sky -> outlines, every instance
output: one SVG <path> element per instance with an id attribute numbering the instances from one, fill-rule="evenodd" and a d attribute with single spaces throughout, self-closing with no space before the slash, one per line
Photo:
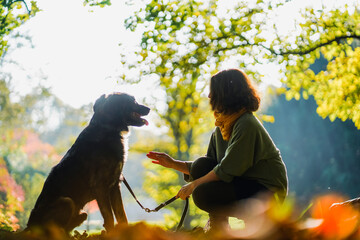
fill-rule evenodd
<path id="1" fill-rule="evenodd" d="M 116 91 L 124 91 L 136 96 L 147 96 L 155 86 L 151 83 L 144 83 L 140 86 L 120 86 L 115 77 L 121 74 L 120 65 L 120 43 L 128 49 L 133 48 L 140 40 L 141 35 L 124 29 L 124 19 L 131 15 L 137 8 L 136 6 L 129 6 L 122 1 L 112 1 L 111 7 L 99 8 L 84 7 L 82 0 L 38 0 L 38 7 L 43 10 L 19 28 L 20 33 L 25 33 L 32 39 L 33 49 L 27 46 L 15 49 L 8 54 L 7 58 L 16 61 L 18 65 L 5 66 L 5 70 L 11 72 L 16 91 L 26 93 L 38 82 L 40 78 L 44 78 L 43 84 L 51 88 L 52 92 L 67 104 L 76 107 L 93 102 L 104 93 L 110 93 Z M 337 3 L 332 0 L 293 0 L 291 5 L 279 12 L 279 17 L 275 20 L 283 31 L 291 26 L 290 17 L 294 17 L 299 14 L 298 9 L 305 4 Z M 276 78 L 276 67 L 269 65 L 266 70 L 268 82 L 279 84 Z M 342 5 L 351 0 L 342 0 Z M 227 4 L 233 0 L 222 0 Z"/>
<path id="2" fill-rule="evenodd" d="M 115 77 L 119 75 L 120 51 L 119 42 L 131 48 L 135 42 L 136 34 L 126 31 L 123 25 L 124 19 L 134 10 L 120 1 L 115 1 L 111 7 L 103 8 L 96 8 L 84 7 L 81 0 L 39 0 L 38 5 L 42 11 L 22 26 L 19 30 L 31 37 L 34 48 L 26 47 L 18 48 L 10 53 L 11 59 L 17 62 L 19 66 L 12 66 L 12 73 L 17 92 L 25 92 L 32 88 L 38 78 L 45 77 L 44 85 L 51 87 L 52 92 L 66 103 L 76 107 L 93 102 L 102 94 L 122 90 L 133 94 L 141 89 L 128 86 L 123 90 L 117 83 Z M 146 90 L 141 91 L 146 94 Z"/>

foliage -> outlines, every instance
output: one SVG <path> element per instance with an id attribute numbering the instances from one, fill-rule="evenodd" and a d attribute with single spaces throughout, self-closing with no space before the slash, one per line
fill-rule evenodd
<path id="1" fill-rule="evenodd" d="M 62 135 L 58 136 L 59 143 L 57 149 L 48 143 L 43 142 L 40 138 L 38 134 L 32 131 L 23 129 L 15 130 L 12 140 L 8 145 L 14 148 L 7 156 L 8 162 L 8 169 L 11 170 L 11 175 L 22 188 L 25 194 L 25 199 L 23 203 L 23 211 L 16 214 L 19 220 L 19 224 L 21 228 L 25 227 L 30 213 L 35 204 L 37 198 L 41 190 L 46 177 L 51 168 L 60 161 L 61 157 L 58 153 L 58 151 L 64 149 L 63 143 L 67 138 L 66 146 L 70 145 L 69 135 Z M 71 127 L 66 128 L 62 123 L 59 127 L 68 131 Z M 79 110 L 79 116 L 81 116 L 81 112 Z M 60 139 L 64 137 L 64 141 Z M 77 127 L 80 126 L 78 122 Z"/>
<path id="2" fill-rule="evenodd" d="M 92 104 L 85 105 L 78 108 L 73 108 L 73 107 L 63 103 L 60 99 L 55 96 L 51 94 L 47 100 L 45 101 L 38 102 L 36 106 L 33 110 L 36 110 L 38 116 L 42 113 L 37 111 L 45 107 L 49 112 L 43 114 L 41 123 L 35 126 L 36 131 L 41 135 L 41 140 L 45 142 L 50 144 L 55 147 L 57 153 L 64 154 L 68 149 L 74 142 L 76 138 L 86 125 L 90 119 L 90 114 L 92 114 Z"/>
<path id="3" fill-rule="evenodd" d="M 59 162 L 60 156 L 55 151 L 54 147 L 47 143 L 42 142 L 37 134 L 32 131 L 22 129 L 16 131 L 13 137 L 11 146 L 15 146 L 20 141 L 20 145 L 17 153 L 12 152 L 11 151 L 7 157 L 9 160 L 8 168 L 11 172 L 12 175 L 18 184 L 20 184 L 25 194 L 25 199 L 23 203 L 23 211 L 18 213 L 17 216 L 19 220 L 19 224 L 22 228 L 25 227 L 30 213 L 35 204 L 37 198 L 41 190 L 46 177 L 52 166 Z"/>
<path id="4" fill-rule="evenodd" d="M 283 81 L 288 88 L 287 97 L 299 99 L 302 94 L 305 99 L 310 95 L 314 96 L 318 106 L 317 113 L 323 117 L 328 117 L 333 121 L 336 117 L 342 120 L 351 119 L 360 129 L 359 92 L 359 69 L 357 64 L 359 56 L 359 42 L 353 40 L 360 40 L 359 15 L 359 4 L 355 2 L 350 6 L 345 6 L 339 9 L 328 9 L 325 5 L 321 9 L 307 8 L 303 11 L 303 17 L 295 23 L 295 30 L 281 35 L 276 23 L 272 26 L 268 19 L 275 14 L 280 7 L 286 7 L 293 2 L 273 1 L 268 2 L 259 0 L 255 3 L 250 1 L 238 1 L 225 11 L 221 9 L 221 4 L 216 1 L 153 1 L 147 4 L 144 10 L 137 13 L 126 21 L 126 26 L 133 30 L 143 23 L 144 31 L 141 43 L 142 51 L 138 52 L 142 59 L 138 61 L 145 63 L 147 67 L 142 73 L 147 75 L 157 73 L 163 74 L 169 83 L 179 81 L 174 76 L 187 74 L 189 68 L 199 68 L 200 76 L 205 78 L 228 59 L 236 60 L 237 67 L 244 68 L 253 75 L 255 80 L 261 80 L 261 76 L 251 65 L 266 64 L 266 59 L 276 62 L 284 76 Z M 329 63 L 327 67 L 321 71 L 315 72 L 308 69 L 311 64 L 323 55 Z M 174 70 L 180 73 L 171 75 Z"/>
<path id="5" fill-rule="evenodd" d="M 41 87 L 34 88 L 32 92 L 24 96 L 17 96 L 15 92 L 11 89 L 11 78 L 7 77 L 6 80 L 0 80 L 0 159 L 5 159 L 6 165 L 1 165 L 1 170 L 7 172 L 14 183 L 9 185 L 8 183 L 2 194 L 11 196 L 16 191 L 16 186 L 21 189 L 23 195 L 22 206 L 20 210 L 13 204 L 6 207 L 7 212 L 13 216 L 13 222 L 16 219 L 18 225 L 23 228 L 26 224 L 29 215 L 41 190 L 45 178 L 53 165 L 55 165 L 60 159 L 58 152 L 62 153 L 74 140 L 70 137 L 77 136 L 85 119 L 88 115 L 88 107 L 84 107 L 79 110 L 74 109 L 64 104 L 51 94 L 48 90 Z M 46 141 L 54 144 L 56 148 L 40 139 L 38 133 L 42 133 L 45 136 L 46 131 Z M 58 119 L 59 123 L 54 125 Z M 1 184 L 6 183 L 1 180 Z"/>
<path id="6" fill-rule="evenodd" d="M 12 229 L 16 230 L 19 228 L 18 221 L 16 214 L 23 210 L 22 204 L 24 200 L 24 193 L 22 188 L 15 181 L 9 173 L 7 169 L 7 165 L 6 161 L 2 158 L 0 158 L 0 229 Z"/>
<path id="7" fill-rule="evenodd" d="M 95 0 L 84 0 L 84 5 L 95 6 L 103 7 L 108 6 L 112 5 L 111 4 L 111 1 L 109 0 L 99 0 L 101 1 Z"/>
<path id="8" fill-rule="evenodd" d="M 126 27 L 133 30 L 143 26 L 144 32 L 140 45 L 142 50 L 136 53 L 141 56 L 138 63 L 143 63 L 145 68 L 140 70 L 143 75 L 155 74 L 159 76 L 166 87 L 182 84 L 191 86 L 192 80 L 203 86 L 214 73 L 222 66 L 222 62 L 233 56 L 237 56 L 236 60 L 239 67 L 246 68 L 248 74 L 255 75 L 254 79 L 259 80 L 259 75 L 251 71 L 250 65 L 256 63 L 260 58 L 258 45 L 266 40 L 259 34 L 265 25 L 267 15 L 271 9 L 281 4 L 277 1 L 259 1 L 255 4 L 244 1 L 239 1 L 235 4 L 233 9 L 221 9 L 225 6 L 218 6 L 217 1 L 190 1 L 152 1 L 146 5 L 145 9 L 141 10 L 125 21 Z"/>
<path id="9" fill-rule="evenodd" d="M 21 102 L 12 102 L 10 96 L 11 92 L 6 81 L 4 80 L 0 80 L 0 130 L 1 134 L 0 143 L 0 158 L 2 162 L 1 167 L 2 174 L 4 179 L 1 179 L 2 192 L 4 204 L 4 208 L 2 208 L 10 217 L 11 215 L 12 228 L 16 229 L 20 226 L 17 225 L 19 212 L 23 210 L 23 206 L 18 207 L 19 201 L 24 202 L 24 196 L 20 197 L 14 195 L 16 192 L 19 196 L 19 191 L 21 191 L 20 195 L 24 195 L 22 187 L 15 182 L 11 167 L 12 157 L 10 156 L 21 156 L 22 152 L 20 148 L 23 142 L 21 138 L 16 138 L 16 134 L 14 130 L 20 127 L 20 126 L 29 124 L 30 120 L 26 112 L 26 109 Z M 2 215 L 6 213 L 2 211 Z M 10 203 L 6 202 L 10 200 Z"/>
<path id="10" fill-rule="evenodd" d="M 11 92 L 8 86 L 8 84 L 6 80 L 1 79 L 0 82 L 0 128 L 5 130 L 5 126 L 10 127 L 15 127 L 20 125 L 22 121 L 26 122 L 28 118 L 27 119 L 25 113 L 25 109 L 18 103 L 11 102 L 10 97 Z M 20 118 L 16 118 L 17 116 L 21 116 Z"/>
<path id="11" fill-rule="evenodd" d="M 269 132 L 277 146 L 280 150 L 288 171 L 290 194 L 295 194 L 297 201 L 303 205 L 307 205 L 315 195 L 334 192 L 339 193 L 350 198 L 357 197 L 359 193 L 359 188 L 360 180 L 357 173 L 360 171 L 360 166 L 358 161 L 360 157 L 360 132 L 356 129 L 351 121 L 342 122 L 338 119 L 331 123 L 328 119 L 323 119 L 316 114 L 316 104 L 312 96 L 307 100 L 297 100 L 286 101 L 284 94 L 271 98 L 271 104 L 265 112 L 273 115 L 276 121 L 272 124 L 268 123 L 263 123 Z"/>
<path id="12" fill-rule="evenodd" d="M 272 44 L 271 54 L 277 56 L 281 56 L 278 63 L 286 65 L 284 70 L 285 76 L 283 81 L 288 89 L 286 93 L 287 99 L 295 98 L 298 100 L 302 95 L 306 100 L 310 94 L 313 96 L 318 106 L 317 112 L 322 118 L 329 117 L 332 122 L 337 118 L 344 120 L 351 119 L 360 130 L 360 70 L 359 66 L 360 54 L 360 6 L 357 2 L 357 5 L 351 6 L 345 6 L 341 9 L 329 10 L 324 7 L 317 11 L 311 8 L 307 8 L 303 13 L 304 22 L 297 25 L 297 31 L 294 37 L 278 38 Z M 308 68 L 319 58 L 325 58 L 328 63 L 325 67 L 316 71 Z"/>
<path id="13" fill-rule="evenodd" d="M 245 67 L 245 59 L 249 59 L 253 50 L 253 44 L 243 40 L 242 34 L 253 38 L 256 44 L 265 40 L 256 36 L 251 26 L 260 29 L 265 20 L 261 18 L 261 14 L 266 14 L 268 10 L 275 6 L 274 1 L 268 2 L 259 1 L 258 5 L 251 7 L 242 2 L 232 11 L 222 17 L 216 17 L 218 9 L 216 1 L 150 1 L 145 8 L 126 20 L 125 24 L 128 29 L 135 30 L 140 27 L 144 28 L 139 51 L 135 52 L 139 59 L 134 64 L 125 58 L 123 63 L 127 69 L 138 68 L 139 77 L 133 78 L 123 75 L 125 81 L 136 82 L 140 79 L 149 81 L 155 79 L 155 84 L 160 86 L 165 93 L 166 109 L 157 112 L 169 127 L 177 148 L 176 157 L 187 160 L 189 156 L 189 148 L 194 145 L 193 139 L 200 134 L 195 133 L 208 131 L 210 127 L 201 127 L 207 124 L 205 120 L 209 118 L 209 109 L 208 104 L 202 106 L 207 96 L 204 92 L 211 75 L 217 71 L 222 61 L 231 55 L 237 54 L 243 58 L 240 64 Z M 234 51 L 225 55 L 222 49 L 235 43 Z M 241 32 L 240 36 L 235 36 L 234 32 Z M 249 71 L 249 75 L 256 73 Z"/>
<path id="14" fill-rule="evenodd" d="M 24 0 L 1 0 L 0 3 L 0 60 L 6 51 L 7 51 L 8 43 L 7 37 L 16 29 L 36 14 L 39 10 L 37 6 L 35 1 L 31 1 L 30 9 Z"/>

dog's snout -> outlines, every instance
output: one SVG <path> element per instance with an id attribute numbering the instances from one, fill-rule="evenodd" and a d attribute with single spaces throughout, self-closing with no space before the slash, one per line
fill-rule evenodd
<path id="1" fill-rule="evenodd" d="M 148 115 L 150 111 L 150 108 L 147 107 L 143 105 L 139 105 L 140 107 L 139 111 L 141 115 Z"/>

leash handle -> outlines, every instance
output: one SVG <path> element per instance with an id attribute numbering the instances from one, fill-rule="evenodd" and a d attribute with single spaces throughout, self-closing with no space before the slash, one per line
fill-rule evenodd
<path id="1" fill-rule="evenodd" d="M 161 204 L 153 210 L 153 212 L 157 212 L 158 211 L 162 208 L 176 200 L 178 198 L 175 196 L 165 202 Z"/>

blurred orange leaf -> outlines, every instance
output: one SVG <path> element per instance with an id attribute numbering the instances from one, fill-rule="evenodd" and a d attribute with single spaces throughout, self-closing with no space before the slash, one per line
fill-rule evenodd
<path id="1" fill-rule="evenodd" d="M 333 204 L 345 201 L 341 196 L 333 195 L 326 195 L 316 199 L 315 202 L 312 214 L 314 218 L 320 218 L 324 220 L 321 224 L 313 230 L 316 231 L 326 239 L 344 239 L 346 238 L 355 231 L 358 225 L 359 217 L 359 212 L 353 208 L 350 204 L 338 204 L 332 207 Z"/>

